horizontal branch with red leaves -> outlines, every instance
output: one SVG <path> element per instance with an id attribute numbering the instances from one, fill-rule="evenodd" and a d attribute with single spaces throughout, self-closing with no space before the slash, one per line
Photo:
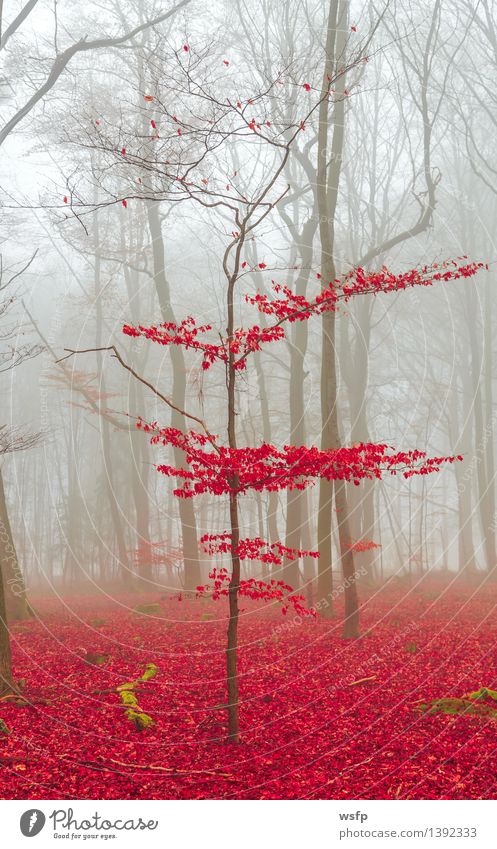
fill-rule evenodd
<path id="1" fill-rule="evenodd" d="M 281 612 L 285 615 L 291 606 L 297 615 L 316 617 L 316 610 L 306 607 L 304 597 L 300 594 L 295 594 L 292 587 L 281 580 L 274 580 L 266 581 L 250 578 L 240 580 L 237 590 L 240 596 L 259 601 L 275 601 L 281 605 Z M 212 586 L 208 584 L 197 587 L 197 596 L 209 595 L 214 600 L 229 596 L 231 579 L 227 569 L 223 568 L 213 568 L 209 574 L 209 579 L 213 582 Z"/>
<path id="2" fill-rule="evenodd" d="M 305 557 L 319 558 L 319 552 L 292 548 L 288 547 L 280 542 L 270 542 L 263 540 L 258 537 L 242 539 L 237 546 L 233 549 L 231 542 L 231 534 L 227 532 L 219 534 L 206 534 L 201 537 L 200 542 L 207 554 L 219 554 L 231 552 L 242 560 L 248 559 L 257 560 L 266 564 L 281 565 L 283 558 L 293 560 Z"/>
<path id="3" fill-rule="evenodd" d="M 184 484 L 173 491 L 176 496 L 187 498 L 206 493 L 217 495 L 234 493 L 241 494 L 250 490 L 265 491 L 277 491 L 285 489 L 304 489 L 316 479 L 341 480 L 359 484 L 361 479 L 381 478 L 385 474 L 402 474 L 406 478 L 416 475 L 424 475 L 437 471 L 442 464 L 451 463 L 463 457 L 427 457 L 426 453 L 420 450 L 398 451 L 385 444 L 361 443 L 348 447 L 326 450 L 311 446 L 285 446 L 280 449 L 268 442 L 255 447 L 230 448 L 217 445 L 213 449 L 211 440 L 204 434 L 193 431 L 184 432 L 172 427 L 160 428 L 155 422 L 149 424 L 139 420 L 136 427 L 151 434 L 151 443 L 167 445 L 184 450 L 187 469 L 163 464 L 157 466 L 158 471 L 167 476 L 182 480 Z M 238 480 L 238 486 L 233 489 L 232 480 Z"/>
<path id="4" fill-rule="evenodd" d="M 471 278 L 488 265 L 481 262 L 466 262 L 467 257 L 463 256 L 456 259 L 395 274 L 384 266 L 377 272 L 367 272 L 361 267 L 354 269 L 342 278 L 329 282 L 314 299 L 295 294 L 288 286 L 272 282 L 273 290 L 282 297 L 272 298 L 265 294 L 245 295 L 246 302 L 255 306 L 262 314 L 274 317 L 277 321 L 269 327 L 252 326 L 248 328 L 237 328 L 229 339 L 221 337 L 220 343 L 205 342 L 201 337 L 213 329 L 211 325 L 197 325 L 194 317 L 189 316 L 178 324 L 167 322 L 149 327 L 124 324 L 123 334 L 136 338 L 141 337 L 165 346 L 174 345 L 202 352 L 202 368 L 207 371 L 216 360 L 227 365 L 230 353 L 234 355 L 234 368 L 239 371 L 245 368 L 248 355 L 261 349 L 261 345 L 284 339 L 285 333 L 282 324 L 288 322 L 304 321 L 315 315 L 337 310 L 341 302 L 346 302 L 356 295 L 391 293 L 421 285 L 430 286 L 437 282 Z"/>

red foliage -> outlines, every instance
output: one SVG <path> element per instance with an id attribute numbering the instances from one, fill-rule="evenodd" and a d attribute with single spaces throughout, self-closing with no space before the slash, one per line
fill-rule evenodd
<path id="1" fill-rule="evenodd" d="M 369 550 L 373 550 L 381 547 L 381 545 L 374 542 L 374 541 L 365 539 L 367 540 L 360 540 L 355 542 L 351 542 L 348 546 L 349 550 L 353 551 L 357 553 L 364 552 Z"/>
<path id="2" fill-rule="evenodd" d="M 248 353 L 259 350 L 263 343 L 277 341 L 284 338 L 284 331 L 282 327 L 262 328 L 255 325 L 246 330 L 240 328 L 236 330 L 231 340 L 224 339 L 218 344 L 211 343 L 198 339 L 199 335 L 204 334 L 212 330 L 212 325 L 197 326 L 194 316 L 189 316 L 178 325 L 168 322 L 152 327 L 124 325 L 123 330 L 124 334 L 136 338 L 141 336 L 149 340 L 165 346 L 172 345 L 182 346 L 187 349 L 199 350 L 203 353 L 202 367 L 205 371 L 217 360 L 227 364 L 230 351 L 237 356 L 242 357 L 235 364 L 235 368 L 240 370 L 245 368 L 245 358 Z"/>
<path id="3" fill-rule="evenodd" d="M 256 306 L 261 313 L 275 317 L 277 321 L 274 325 L 267 327 L 252 326 L 248 328 L 237 328 L 230 339 L 221 337 L 220 343 L 205 342 L 201 337 L 213 329 L 211 325 L 197 325 L 194 317 L 190 316 L 177 325 L 171 322 L 149 327 L 124 324 L 123 331 L 127 336 L 142 337 L 165 346 L 175 345 L 199 351 L 203 353 L 202 368 L 206 371 L 216 360 L 227 364 L 230 351 L 235 357 L 234 367 L 238 370 L 245 369 L 247 356 L 252 352 L 260 350 L 262 345 L 281 340 L 286 336 L 281 323 L 307 320 L 312 316 L 336 310 L 339 303 L 357 295 L 385 293 L 402 290 L 418 285 L 429 286 L 436 282 L 472 278 L 481 268 L 486 267 L 483 263 L 461 263 L 465 256 L 458 259 L 395 274 L 384 267 L 378 272 L 369 273 L 362 268 L 356 268 L 343 278 L 335 280 L 326 287 L 312 300 L 296 294 L 287 286 L 272 282 L 274 291 L 283 297 L 270 298 L 265 294 L 246 295 L 246 301 Z M 262 270 L 268 266 L 262 261 L 257 267 Z M 243 261 L 242 269 L 248 264 Z"/>
<path id="4" fill-rule="evenodd" d="M 329 282 L 314 299 L 308 299 L 304 296 L 297 295 L 287 286 L 272 282 L 275 293 L 281 293 L 282 298 L 269 298 L 266 294 L 246 295 L 247 302 L 256 305 L 261 313 L 292 322 L 307 320 L 310 316 L 336 310 L 340 302 L 345 302 L 358 295 L 388 293 L 407 289 L 418 285 L 430 286 L 437 282 L 471 278 L 488 265 L 481 262 L 462 262 L 468 258 L 464 256 L 457 259 L 396 274 L 384 266 L 379 272 L 367 272 L 361 267 L 355 268 L 342 278 Z"/>
<path id="5" fill-rule="evenodd" d="M 286 489 L 303 489 L 318 478 L 348 481 L 358 485 L 361 479 L 379 478 L 386 473 L 394 475 L 400 472 L 407 478 L 414 475 L 424 475 L 438 470 L 443 463 L 463 458 L 445 457 L 427 457 L 425 452 L 417 450 L 402 452 L 383 444 L 362 443 L 326 451 L 313 446 L 285 446 L 281 449 L 265 442 L 261 446 L 232 449 L 214 444 L 212 438 L 194 431 L 184 432 L 171 427 L 160 428 L 156 423 L 147 424 L 139 420 L 136 426 L 151 434 L 151 443 L 175 446 L 185 452 L 187 469 L 161 464 L 156 469 L 167 476 L 182 479 L 183 485 L 174 490 L 175 496 L 190 497 L 208 492 L 217 496 L 235 491 L 242 494 L 248 490 L 275 491 Z M 239 483 L 235 490 L 231 482 L 236 475 Z"/>
<path id="6" fill-rule="evenodd" d="M 279 542 L 271 543 L 258 538 L 252 538 L 242 539 L 233 551 L 241 560 L 246 559 L 257 560 L 266 564 L 281 565 L 283 558 L 294 559 L 308 557 L 319 558 L 319 552 L 290 548 Z M 225 532 L 221 534 L 207 534 L 201 537 L 200 541 L 205 551 L 210 554 L 227 553 L 232 551 L 231 533 Z"/>
<path id="7" fill-rule="evenodd" d="M 245 600 L 243 647 L 239 657 L 242 739 L 238 748 L 226 743 L 224 638 L 226 622 L 218 607 L 205 600 L 163 603 L 161 617 L 133 614 L 136 597 L 67 599 L 63 602 L 35 600 L 41 618 L 11 626 L 15 678 L 27 680 L 24 706 L 3 699 L 0 715 L 12 732 L 0 740 L 0 796 L 5 799 L 305 799 L 495 799 L 497 792 L 496 721 L 462 716 L 424 715 L 415 710 L 416 702 L 466 693 L 485 685 L 497 690 L 497 589 L 495 585 L 438 587 L 433 580 L 413 587 L 401 583 L 376 595 L 363 606 L 364 638 L 354 641 L 340 640 L 341 620 L 273 615 L 270 604 L 258 611 L 256 602 Z M 140 687 L 139 704 L 157 723 L 152 729 L 139 733 L 125 717 L 115 686 L 135 679 L 149 661 L 159 666 L 156 678 Z M 106 665 L 96 666 L 83 661 L 89 651 L 110 655 Z"/>
<path id="8" fill-rule="evenodd" d="M 292 607 L 297 615 L 316 617 L 316 610 L 305 607 L 305 598 L 300 594 L 295 594 L 292 587 L 281 580 L 273 580 L 268 581 L 252 578 L 241 579 L 238 588 L 240 596 L 252 599 L 254 601 L 274 601 L 282 605 L 281 611 L 284 615 Z M 207 585 L 197 587 L 197 595 L 203 595 L 208 594 L 215 601 L 222 597 L 228 597 L 231 579 L 228 570 L 224 568 L 214 568 L 209 572 L 209 577 L 213 582 L 213 586 Z"/>

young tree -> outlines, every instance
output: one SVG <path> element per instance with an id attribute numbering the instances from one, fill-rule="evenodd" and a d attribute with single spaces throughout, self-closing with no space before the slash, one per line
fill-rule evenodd
<path id="1" fill-rule="evenodd" d="M 461 260 L 394 275 L 385 268 L 376 273 L 367 274 L 360 267 L 341 280 L 331 280 L 313 300 L 294 295 L 287 287 L 275 284 L 275 298 L 264 295 L 246 295 L 244 299 L 273 320 L 264 330 L 258 325 L 242 328 L 235 325 L 235 291 L 244 272 L 241 249 L 252 225 L 241 218 L 239 236 L 227 247 L 224 259 L 228 323 L 225 334 L 217 333 L 217 341 L 209 341 L 211 325 L 199 325 L 191 315 L 177 325 L 166 323 L 151 327 L 126 325 L 122 329 L 127 336 L 143 338 L 164 346 L 174 345 L 199 352 L 202 356 L 202 368 L 206 371 L 218 362 L 226 372 L 227 445 L 211 431 L 203 418 L 185 410 L 180 413 L 201 428 L 185 432 L 173 427 L 162 427 L 156 422 L 138 421 L 138 427 L 150 436 L 152 443 L 181 449 L 186 459 L 187 468 L 161 464 L 157 471 L 184 482 L 173 491 L 178 498 L 190 498 L 207 493 L 229 499 L 230 531 L 208 535 L 206 539 L 210 553 L 230 552 L 231 571 L 212 569 L 213 597 L 227 596 L 229 604 L 226 656 L 227 662 L 228 740 L 239 742 L 239 696 L 237 662 L 239 611 L 239 596 L 282 602 L 284 613 L 291 605 L 298 614 L 315 613 L 303 607 L 303 597 L 293 593 L 293 589 L 282 581 L 242 580 L 241 561 L 248 558 L 280 563 L 283 556 L 294 558 L 311 552 L 290 551 L 281 543 L 272 544 L 259 538 L 247 539 L 241 537 L 240 499 L 250 491 L 279 491 L 294 488 L 303 489 L 315 480 L 359 484 L 361 480 L 379 478 L 384 474 L 425 475 L 438 470 L 444 462 L 454 462 L 455 457 L 428 457 L 421 450 L 397 451 L 386 445 L 369 443 L 332 449 L 287 445 L 282 448 L 266 443 L 251 447 L 238 447 L 236 419 L 236 385 L 249 357 L 263 346 L 283 340 L 285 324 L 336 311 L 342 303 L 355 296 L 399 291 L 417 285 L 473 277 L 484 265 Z M 145 385 L 170 408 L 174 408 L 173 402 L 127 364 L 115 346 L 106 346 L 124 369 Z M 89 352 L 67 349 L 69 354 Z"/>
<path id="2" fill-rule="evenodd" d="M 226 651 L 229 741 L 239 741 L 239 701 L 237 659 L 240 595 L 276 600 L 303 613 L 303 599 L 282 581 L 241 580 L 241 565 L 244 558 L 275 562 L 311 554 L 290 548 L 282 543 L 241 536 L 240 499 L 249 492 L 301 491 L 317 479 L 336 488 L 338 507 L 345 496 L 345 483 L 381 477 L 383 473 L 428 474 L 455 457 L 427 458 L 423 451 L 396 451 L 385 444 L 361 443 L 348 448 L 340 447 L 336 415 L 332 414 L 322 447 L 289 444 L 281 448 L 271 443 L 241 447 L 238 420 L 238 388 L 252 354 L 285 338 L 285 325 L 308 320 L 311 316 L 334 317 L 339 306 L 354 296 L 398 291 L 413 286 L 473 276 L 483 265 L 462 260 L 394 275 L 385 268 L 369 274 L 360 266 L 344 277 L 337 277 L 330 247 L 324 237 L 320 292 L 312 299 L 273 281 L 275 298 L 263 293 L 239 295 L 240 283 L 248 274 L 267 270 L 266 262 L 258 262 L 255 269 L 248 260 L 250 244 L 259 228 L 287 194 L 283 179 L 295 140 L 330 96 L 332 87 L 349 71 L 352 65 L 327 73 L 319 99 L 291 126 L 273 128 L 264 104 L 279 80 L 245 101 L 209 91 L 208 84 L 194 80 L 189 62 L 198 67 L 187 44 L 184 67 L 176 54 L 175 77 L 169 78 L 169 101 L 159 94 L 142 93 L 146 103 L 154 103 L 154 116 L 150 121 L 157 144 L 153 156 L 149 144 L 120 126 L 115 136 L 99 125 L 89 147 L 99 150 L 103 160 L 100 206 L 120 204 L 127 210 L 129 201 L 192 200 L 211 214 L 220 210 L 232 229 L 220 263 L 223 271 L 226 327 L 211 339 L 212 324 L 200 324 L 196 315 L 177 323 L 168 319 L 157 325 L 125 325 L 123 333 L 132 338 L 142 337 L 163 346 L 199 352 L 204 374 L 217 364 L 224 369 L 225 387 L 224 404 L 227 438 L 221 441 L 203 413 L 192 413 L 136 371 L 113 344 L 99 348 L 111 351 L 122 367 L 178 415 L 201 428 L 189 431 L 140 419 L 138 423 L 154 442 L 181 452 L 183 463 L 162 463 L 157 470 L 178 480 L 173 493 L 183 500 L 206 494 L 228 498 L 230 530 L 210 535 L 205 540 L 211 553 L 230 552 L 231 572 L 212 570 L 215 597 L 227 595 L 229 607 Z M 254 172 L 252 193 L 243 185 L 222 184 L 222 149 L 256 142 L 258 167 Z M 239 326 L 236 318 L 244 301 L 256 306 L 265 319 L 265 325 Z M 348 549 L 350 566 L 344 577 L 354 584 L 352 552 L 344 523 L 339 521 L 341 549 Z M 78 200 L 80 193 L 71 190 L 70 208 L 78 217 L 96 207 Z M 357 609 L 346 611 L 346 636 L 358 635 Z M 171 89 L 179 96 L 182 112 L 180 118 L 171 101 Z M 96 348 L 68 349 L 69 356 Z M 109 165 L 119 161 L 118 181 Z M 362 54 L 351 62 L 356 65 L 363 60 Z M 326 383 L 333 381 L 333 372 L 326 375 Z M 329 320 L 323 333 L 330 333 Z M 320 113 L 320 128 L 326 118 Z M 326 391 L 326 405 L 332 396 Z M 300 86 L 309 92 L 309 83 Z M 319 182 L 318 193 L 325 191 Z"/>

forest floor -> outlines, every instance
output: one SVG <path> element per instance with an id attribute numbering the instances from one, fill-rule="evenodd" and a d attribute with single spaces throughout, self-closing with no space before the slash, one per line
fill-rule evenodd
<path id="1" fill-rule="evenodd" d="M 417 701 L 465 694 L 482 686 L 497 689 L 497 586 L 449 586 L 426 581 L 412 589 L 401 583 L 383 589 L 363 603 L 361 640 L 342 641 L 340 618 L 299 622 L 272 609 L 261 611 L 247 602 L 240 623 L 241 648 L 239 652 L 242 742 L 236 747 L 225 742 L 225 607 L 223 602 L 162 600 L 158 615 L 133 613 L 132 607 L 158 598 L 121 597 L 117 600 L 76 596 L 58 602 L 52 599 L 36 600 L 38 619 L 12 626 L 15 678 L 24 680 L 25 704 L 0 703 L 0 716 L 11 732 L 0 736 L 0 796 L 13 799 L 264 798 L 400 799 L 495 798 L 497 794 L 497 720 L 480 717 L 420 714 Z M 148 663 L 157 664 L 157 675 L 136 688 L 140 709 L 152 717 L 155 724 L 140 732 L 126 716 L 116 687 L 141 677 Z M 90 664 L 84 657 L 99 654 L 103 665 Z"/>

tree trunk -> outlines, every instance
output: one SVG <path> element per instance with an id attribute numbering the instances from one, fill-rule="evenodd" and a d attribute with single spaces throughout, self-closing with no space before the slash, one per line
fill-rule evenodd
<path id="1" fill-rule="evenodd" d="M 290 377 L 289 396 L 290 418 L 290 445 L 304 445 L 306 437 L 305 420 L 304 385 L 305 377 L 304 367 L 308 336 L 307 322 L 297 322 L 292 329 L 292 343 L 290 349 Z M 288 548 L 297 549 L 303 547 L 302 538 L 302 524 L 304 520 L 306 493 L 298 489 L 288 489 L 287 494 L 286 527 L 285 543 Z M 311 218 L 304 228 L 299 248 L 301 263 L 301 271 L 297 280 L 295 289 L 296 295 L 305 295 L 308 283 L 312 261 L 312 241 L 316 229 L 315 218 Z M 285 557 L 283 580 L 295 589 L 299 588 L 300 580 L 299 562 Z"/>
<path id="2" fill-rule="evenodd" d="M 232 570 L 229 588 L 229 618 L 227 634 L 227 684 L 228 706 L 228 741 L 234 743 L 239 743 L 239 697 L 237 664 L 239 612 L 238 601 L 241 571 L 240 560 L 237 551 L 240 539 L 237 492 L 239 484 L 239 479 L 236 471 L 229 480 L 230 490 L 229 510 L 230 514 L 231 548 L 231 558 Z M 237 447 L 236 428 L 236 381 L 235 358 L 230 342 L 234 333 L 234 287 L 236 279 L 235 273 L 228 281 L 227 304 L 227 337 L 229 347 L 227 369 L 227 396 L 228 418 L 227 426 L 228 446 L 235 451 Z"/>
<path id="3" fill-rule="evenodd" d="M 238 599 L 240 580 L 240 559 L 234 552 L 239 543 L 239 528 L 237 494 L 232 492 L 230 496 L 230 523 L 232 550 L 232 571 L 229 589 L 229 615 L 227 635 L 227 648 L 226 652 L 227 664 L 228 725 L 228 740 L 233 743 L 239 743 L 239 698 L 237 660 L 238 644 L 238 628 L 239 616 Z M 238 485 L 233 481 L 233 486 Z"/>
<path id="4" fill-rule="evenodd" d="M 485 342 L 485 332 L 490 335 L 491 329 L 485 316 L 484 321 L 484 350 L 481 352 L 478 337 L 475 292 L 473 287 L 466 288 L 466 300 L 467 306 L 466 315 L 470 342 L 472 391 L 475 435 L 475 451 L 474 460 L 476 464 L 478 492 L 478 501 L 486 569 L 490 573 L 494 572 L 496 563 L 494 520 L 494 481 L 488 478 L 489 462 L 489 445 L 492 441 L 492 410 L 487 405 L 487 399 L 482 399 L 482 383 L 481 378 L 484 353 L 490 351 L 491 341 Z M 487 353 L 485 360 L 491 377 L 489 361 L 492 357 Z M 486 387 L 491 405 L 491 385 Z M 490 462 L 493 466 L 493 457 Z"/>
<path id="5" fill-rule="evenodd" d="M 10 691 L 12 687 L 12 673 L 11 654 L 9 630 L 7 623 L 7 616 L 3 581 L 0 581 L 0 696 L 4 695 Z"/>
<path id="6" fill-rule="evenodd" d="M 32 613 L 27 597 L 24 577 L 19 564 L 12 534 L 5 494 L 3 475 L 3 471 L 0 467 L 0 558 L 3 583 L 4 602 L 9 622 L 29 619 Z"/>
<path id="7" fill-rule="evenodd" d="M 154 269 L 154 280 L 162 316 L 164 322 L 175 322 L 174 312 L 171 304 L 169 286 L 165 271 L 165 252 L 159 214 L 159 205 L 156 201 L 147 204 L 148 223 L 152 242 Z M 178 499 L 185 572 L 185 590 L 193 593 L 201 581 L 196 522 L 192 499 Z M 183 352 L 178 346 L 172 345 L 170 351 L 173 373 L 172 402 L 183 410 L 185 406 L 186 384 L 185 364 Z M 172 410 L 171 426 L 180 430 L 185 430 L 184 416 Z M 174 460 L 177 467 L 181 467 L 184 461 L 183 453 L 178 449 L 174 449 Z"/>
<path id="8" fill-rule="evenodd" d="M 335 220 L 344 143 L 344 97 L 345 77 L 341 76 L 337 82 L 333 115 L 333 132 L 331 149 L 328 153 L 329 115 L 329 99 L 325 96 L 329 88 L 329 80 L 335 76 L 338 60 L 343 63 L 347 36 L 348 0 L 331 0 L 327 28 L 326 57 L 319 114 L 318 138 L 317 197 L 321 246 L 321 271 L 322 287 L 328 287 L 336 278 L 336 266 L 334 258 Z M 343 575 L 346 613 L 343 637 L 358 637 L 358 602 L 354 571 L 354 563 L 350 543 L 345 485 L 341 482 L 334 483 L 321 480 L 320 487 L 318 521 L 318 545 L 320 553 L 318 586 L 319 602 L 331 600 L 326 607 L 320 608 L 322 613 L 332 613 L 332 559 L 331 554 L 332 520 L 331 512 L 333 487 L 338 520 L 338 534 Z M 321 445 L 324 451 L 340 447 L 336 353 L 336 312 L 324 312 L 322 319 L 323 336 L 321 370 L 321 402 L 322 434 Z"/>
<path id="9" fill-rule="evenodd" d="M 110 427 L 107 419 L 104 415 L 101 419 L 101 433 L 105 483 L 117 545 L 122 583 L 126 586 L 130 586 L 132 579 L 132 573 L 127 550 L 120 506 L 116 497 L 116 485 L 112 459 Z M 95 216 L 94 243 L 95 260 L 94 271 L 94 278 L 96 333 L 96 347 L 100 348 L 103 344 L 103 328 L 101 272 L 100 241 L 98 212 Z M 99 390 L 105 399 L 106 393 L 106 382 L 102 366 L 103 356 L 101 351 L 96 351 L 97 371 L 101 375 Z"/>

